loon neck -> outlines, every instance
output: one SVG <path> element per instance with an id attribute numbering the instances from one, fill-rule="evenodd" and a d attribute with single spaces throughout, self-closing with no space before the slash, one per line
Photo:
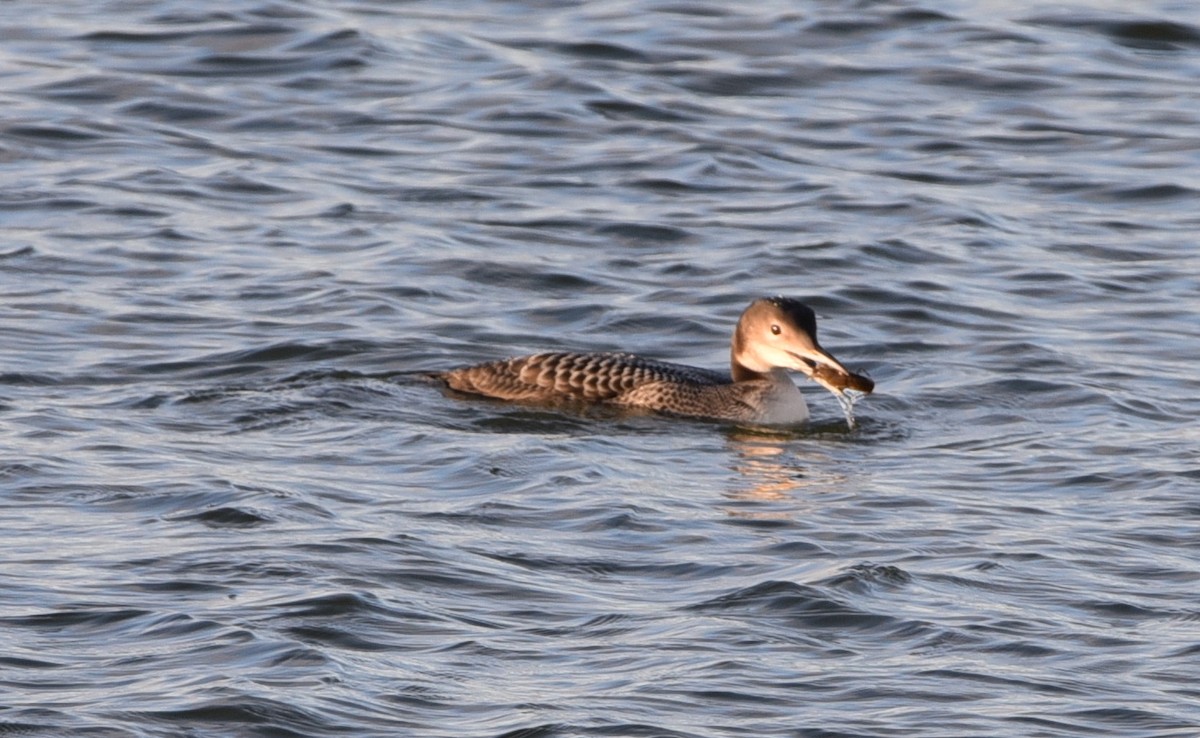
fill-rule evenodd
<path id="1" fill-rule="evenodd" d="M 756 371 L 751 369 L 734 359 L 731 363 L 731 377 L 734 383 L 750 381 L 768 381 L 778 384 L 784 382 L 792 384 L 791 379 L 786 369 L 778 367 L 773 368 L 766 372 Z"/>
<path id="2" fill-rule="evenodd" d="M 735 383 L 742 382 L 769 379 L 769 375 L 765 373 L 752 370 L 747 367 L 735 359 L 731 360 L 731 378 Z"/>

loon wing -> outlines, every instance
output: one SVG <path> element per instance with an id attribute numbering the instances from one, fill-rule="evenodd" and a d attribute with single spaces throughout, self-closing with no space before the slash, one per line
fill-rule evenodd
<path id="1" fill-rule="evenodd" d="M 452 389 L 507 400 L 545 401 L 566 400 L 601 402 L 613 400 L 632 390 L 646 385 L 658 383 L 707 386 L 729 384 L 729 377 L 719 372 L 683 365 L 651 360 L 627 353 L 586 353 L 552 352 L 497 361 L 444 372 L 440 376 Z"/>

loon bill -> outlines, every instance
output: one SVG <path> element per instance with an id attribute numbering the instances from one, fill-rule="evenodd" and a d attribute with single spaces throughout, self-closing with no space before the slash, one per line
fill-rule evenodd
<path id="1" fill-rule="evenodd" d="M 730 373 L 653 360 L 626 353 L 593 353 L 551 352 L 501 360 L 430 374 L 453 390 L 505 400 L 538 403 L 594 403 L 650 410 L 675 415 L 766 425 L 788 425 L 806 422 L 809 416 L 808 406 L 787 371 L 799 371 L 837 395 L 849 390 L 870 394 L 874 388 L 873 380 L 851 372 L 818 344 L 814 310 L 797 300 L 781 297 L 755 299 L 740 316 L 732 340 Z"/>

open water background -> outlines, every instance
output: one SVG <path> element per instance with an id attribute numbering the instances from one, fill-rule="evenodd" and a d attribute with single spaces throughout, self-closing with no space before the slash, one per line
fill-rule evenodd
<path id="1" fill-rule="evenodd" d="M 1200 87 L 1200 5 L 1189 2 L 721 2 L 662 0 L 473 3 L 267 0 L 164 1 L 0 3 L 0 734 L 28 736 L 471 736 L 858 737 L 895 736 L 1200 736 Z M 737 313 L 756 295 L 805 297 L 819 312 L 825 347 L 879 383 L 849 431 L 832 396 L 810 383 L 811 429 L 772 436 L 704 422 L 546 411 L 450 397 L 406 374 L 546 348 L 617 349 L 720 368 Z"/>

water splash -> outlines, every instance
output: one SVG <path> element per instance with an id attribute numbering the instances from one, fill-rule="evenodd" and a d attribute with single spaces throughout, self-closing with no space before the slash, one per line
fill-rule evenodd
<path id="1" fill-rule="evenodd" d="M 854 390 L 845 389 L 842 391 L 834 394 L 843 410 L 849 429 L 854 429 L 855 425 L 854 406 L 858 401 L 867 396 L 868 394 Z"/>

